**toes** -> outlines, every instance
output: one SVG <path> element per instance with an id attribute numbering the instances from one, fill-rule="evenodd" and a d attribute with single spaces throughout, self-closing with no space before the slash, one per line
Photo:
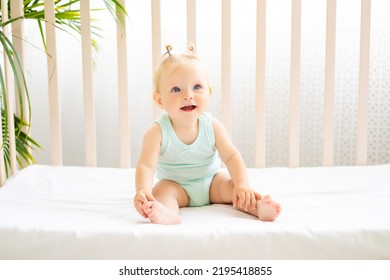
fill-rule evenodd
<path id="1" fill-rule="evenodd" d="M 145 211 L 148 209 L 150 209 L 150 206 L 148 200 L 146 203 L 145 201 L 142 205 L 142 209 Z"/>
<path id="2" fill-rule="evenodd" d="M 144 211 L 148 217 L 151 213 L 152 211 L 152 209 L 151 208 L 148 208 L 144 209 Z"/>
<path id="3" fill-rule="evenodd" d="M 145 212 L 144 210 L 141 214 L 144 218 L 148 218 L 148 216 Z"/>
<path id="4" fill-rule="evenodd" d="M 160 219 L 160 217 L 156 211 L 152 210 L 148 216 L 148 217 L 152 223 L 159 223 Z"/>
<path id="5" fill-rule="evenodd" d="M 153 202 L 149 201 L 145 202 L 142 207 L 144 212 L 147 216 L 149 219 L 152 216 L 156 215 L 156 212 L 154 211 L 155 207 L 153 206 L 155 206 Z"/>

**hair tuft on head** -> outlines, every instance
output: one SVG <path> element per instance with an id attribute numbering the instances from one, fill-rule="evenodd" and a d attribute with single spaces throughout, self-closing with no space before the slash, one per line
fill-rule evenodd
<path id="1" fill-rule="evenodd" d="M 195 54 L 195 48 L 193 44 L 190 44 L 188 48 L 188 52 L 193 53 L 191 54 Z"/>
<path id="2" fill-rule="evenodd" d="M 170 57 L 172 54 L 171 55 L 172 47 L 171 45 L 167 45 L 165 46 L 167 51 L 166 54 L 168 54 Z"/>

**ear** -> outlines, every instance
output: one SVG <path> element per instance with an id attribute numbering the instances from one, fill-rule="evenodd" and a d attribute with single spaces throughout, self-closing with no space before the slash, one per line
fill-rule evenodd
<path id="1" fill-rule="evenodd" d="M 163 105 L 162 103 L 161 96 L 158 92 L 154 92 L 153 95 L 153 99 L 156 104 L 157 104 L 161 109 Z"/>

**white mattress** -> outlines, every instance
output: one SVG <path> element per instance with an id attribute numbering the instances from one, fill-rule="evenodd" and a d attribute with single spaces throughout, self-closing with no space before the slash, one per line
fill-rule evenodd
<path id="1" fill-rule="evenodd" d="M 361 167 L 303 168 L 294 169 L 282 168 L 248 169 L 252 187 L 263 193 L 269 193 L 282 204 L 283 211 L 277 222 L 261 222 L 249 215 L 234 210 L 231 206 L 223 205 L 181 209 L 183 224 L 168 226 L 151 224 L 137 213 L 132 204 L 134 193 L 134 169 L 70 167 L 56 167 L 36 165 L 20 171 L 0 189 L 0 259 L 390 259 L 390 165 Z"/>

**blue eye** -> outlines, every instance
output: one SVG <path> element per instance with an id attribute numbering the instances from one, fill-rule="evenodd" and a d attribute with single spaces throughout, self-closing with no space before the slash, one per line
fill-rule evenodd
<path id="1" fill-rule="evenodd" d="M 176 93 L 180 92 L 180 88 L 175 86 L 175 88 L 174 86 L 171 90 L 171 92 Z"/>
<path id="2" fill-rule="evenodd" d="M 194 90 L 199 90 L 203 87 L 199 84 L 196 84 L 194 87 Z"/>

